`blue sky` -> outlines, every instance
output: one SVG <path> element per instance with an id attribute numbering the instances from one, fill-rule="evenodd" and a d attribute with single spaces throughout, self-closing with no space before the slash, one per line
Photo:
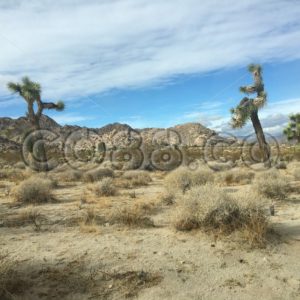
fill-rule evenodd
<path id="1" fill-rule="evenodd" d="M 186 122 L 199 122 L 218 131 L 231 131 L 228 124 L 230 116 L 229 111 L 243 97 L 238 90 L 240 85 L 251 83 L 251 77 L 246 68 L 247 64 L 255 62 L 263 64 L 265 86 L 269 96 L 268 105 L 259 113 L 267 133 L 276 134 L 281 132 L 291 113 L 300 111 L 299 75 L 300 65 L 300 2 L 293 0 L 245 0 L 241 1 L 231 0 L 163 0 L 98 0 L 63 0 L 58 2 L 47 0 L 20 0 L 10 1 L 0 0 L 0 116 L 18 117 L 23 115 L 26 108 L 22 100 L 10 94 L 6 88 L 6 81 L 18 81 L 25 74 L 42 84 L 44 101 L 62 99 L 66 102 L 66 109 L 63 113 L 52 112 L 48 114 L 61 124 L 75 124 L 92 127 L 99 127 L 112 122 L 127 123 L 134 127 L 167 127 Z M 239 134 L 248 134 L 252 129 L 249 123 Z"/>

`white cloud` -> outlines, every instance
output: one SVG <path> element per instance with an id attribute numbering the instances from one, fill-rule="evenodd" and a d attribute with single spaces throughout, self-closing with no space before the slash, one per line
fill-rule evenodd
<path id="1" fill-rule="evenodd" d="M 199 107 L 193 111 L 184 114 L 176 120 L 177 123 L 190 122 L 198 122 L 222 134 L 223 133 L 232 134 L 236 136 L 247 136 L 254 133 L 254 130 L 250 120 L 247 123 L 242 129 L 232 129 L 230 125 L 230 117 L 229 113 L 224 116 L 218 109 L 220 106 L 216 104 L 212 103 L 212 105 L 206 104 L 198 111 Z M 274 136 L 281 136 L 284 128 L 287 124 L 289 120 L 289 115 L 300 111 L 300 99 L 288 99 L 275 102 L 269 102 L 266 107 L 259 111 L 260 120 L 265 132 Z"/>
<path id="2" fill-rule="evenodd" d="M 138 87 L 151 84 L 168 82 L 177 75 L 211 71 L 222 68 L 244 65 L 251 61 L 291 60 L 300 58 L 300 2 L 291 0 L 247 0 L 243 1 L 229 0 L 224 1 L 208 0 L 203 1 L 195 0 L 114 0 L 108 1 L 64 0 L 58 1 L 16 0 L 0 4 L 0 80 L 4 84 L 7 80 L 16 79 L 26 74 L 42 83 L 46 98 L 53 97 L 72 98 L 114 89 Z M 0 96 L 9 94 L 1 83 Z"/>
<path id="3" fill-rule="evenodd" d="M 93 118 L 83 116 L 75 115 L 77 114 L 67 113 L 59 113 L 61 114 L 56 114 L 50 117 L 53 119 L 58 123 L 61 125 L 73 124 L 77 124 L 79 122 L 90 120 Z"/>
<path id="4" fill-rule="evenodd" d="M 154 127 L 158 127 L 158 124 L 159 122 L 151 120 L 148 119 L 142 116 L 138 116 L 131 116 L 124 118 L 119 121 L 119 123 L 128 125 L 135 129 L 149 128 Z"/>

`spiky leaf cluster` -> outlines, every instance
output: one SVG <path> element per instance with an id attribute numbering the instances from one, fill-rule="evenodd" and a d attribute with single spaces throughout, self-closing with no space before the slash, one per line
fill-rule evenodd
<path id="1" fill-rule="evenodd" d="M 264 90 L 264 86 L 262 76 L 262 69 L 260 65 L 251 64 L 248 67 L 249 72 L 251 72 L 253 76 L 254 84 L 247 86 L 242 86 L 240 89 L 241 92 L 248 95 L 256 93 L 258 95 L 254 98 L 244 97 L 236 108 L 232 108 L 231 111 L 232 115 L 232 119 L 231 124 L 233 128 L 239 128 L 243 127 L 251 116 L 253 112 L 258 110 L 264 106 L 267 100 L 267 95 Z"/>
<path id="2" fill-rule="evenodd" d="M 288 140 L 296 140 L 299 144 L 300 142 L 300 113 L 298 113 L 290 116 L 290 121 L 286 128 L 285 128 L 283 132 L 286 136 Z"/>

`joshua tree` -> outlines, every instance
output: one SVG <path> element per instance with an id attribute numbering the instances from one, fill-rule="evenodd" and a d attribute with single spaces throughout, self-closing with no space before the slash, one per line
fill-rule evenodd
<path id="1" fill-rule="evenodd" d="M 300 141 L 300 113 L 298 113 L 290 116 L 290 121 L 286 128 L 285 128 L 283 132 L 286 136 L 289 141 L 292 140 L 296 140 L 299 145 Z"/>
<path id="2" fill-rule="evenodd" d="M 32 81 L 27 77 L 23 77 L 21 83 L 17 83 L 9 82 L 7 86 L 9 90 L 20 95 L 27 103 L 27 116 L 33 129 L 37 131 L 36 136 L 37 139 L 42 141 L 44 139 L 39 131 L 40 127 L 40 120 L 44 109 L 54 109 L 58 111 L 62 111 L 65 107 L 63 101 L 58 101 L 56 104 L 51 102 L 43 102 L 41 99 L 41 88 L 40 84 Z M 42 170 L 48 170 L 46 154 L 43 142 L 40 144 L 40 148 L 37 155 L 39 161 L 43 164 Z"/>
<path id="3" fill-rule="evenodd" d="M 251 72 L 253 76 L 254 81 L 254 85 L 244 86 L 239 90 L 247 95 L 257 93 L 255 98 L 244 97 L 236 108 L 231 109 L 232 117 L 232 128 L 242 128 L 250 118 L 253 125 L 256 135 L 259 146 L 264 162 L 268 164 L 270 163 L 270 150 L 265 138 L 265 136 L 258 115 L 258 110 L 262 108 L 265 104 L 267 99 L 267 95 L 264 89 L 264 85 L 262 77 L 262 69 L 260 65 L 251 64 L 248 68 L 249 72 Z"/>
<path id="4" fill-rule="evenodd" d="M 7 85 L 8 89 L 15 93 L 18 93 L 27 103 L 27 116 L 31 124 L 34 129 L 40 129 L 40 119 L 42 115 L 44 109 L 54 109 L 58 111 L 64 110 L 64 104 L 62 101 L 58 101 L 55 105 L 55 103 L 43 102 L 41 99 L 41 88 L 40 84 L 32 81 L 27 77 L 23 77 L 21 83 L 17 83 L 9 82 Z M 34 108 L 35 103 L 37 107 L 36 112 Z"/>

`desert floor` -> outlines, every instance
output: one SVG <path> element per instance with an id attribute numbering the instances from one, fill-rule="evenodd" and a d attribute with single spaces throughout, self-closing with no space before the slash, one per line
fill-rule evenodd
<path id="1" fill-rule="evenodd" d="M 60 182 L 54 190 L 56 201 L 31 207 L 16 204 L 10 192 L 17 183 L 6 180 L 0 181 L 0 254 L 6 263 L 3 267 L 9 275 L 8 285 L 14 299 L 123 299 L 127 298 L 152 299 L 300 299 L 300 193 L 291 193 L 287 199 L 275 203 L 275 216 L 269 217 L 274 231 L 273 237 L 265 248 L 251 248 L 236 235 L 222 237 L 206 234 L 198 230 L 187 232 L 177 232 L 169 222 L 175 205 L 167 205 L 159 200 L 164 190 L 163 185 L 164 174 L 152 171 L 151 176 L 153 180 L 149 185 L 129 189 L 119 187 L 117 196 L 103 197 L 95 196 L 88 188 L 88 184 L 80 182 Z M 111 210 L 137 204 L 145 209 L 155 226 L 128 226 L 120 224 L 112 224 L 105 219 Z M 238 186 L 224 187 L 227 192 L 234 193 L 248 186 Z M 28 216 L 28 210 L 38 213 L 35 224 Z M 90 214 L 94 221 L 86 225 L 82 220 Z"/>

